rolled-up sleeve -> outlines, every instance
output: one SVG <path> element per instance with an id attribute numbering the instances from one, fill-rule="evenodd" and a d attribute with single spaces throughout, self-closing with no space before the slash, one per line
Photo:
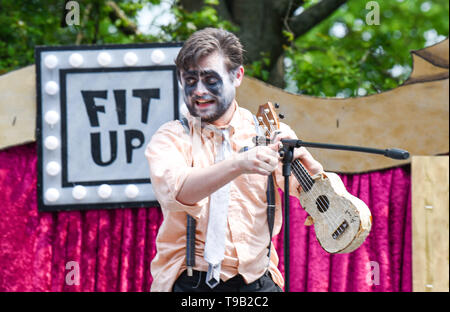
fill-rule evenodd
<path id="1" fill-rule="evenodd" d="M 163 125 L 153 136 L 145 151 L 145 155 L 149 163 L 151 184 L 156 197 L 162 208 L 175 211 L 185 211 L 195 218 L 198 218 L 202 213 L 206 198 L 199 202 L 193 205 L 186 205 L 180 202 L 176 199 L 186 179 L 192 170 L 196 169 L 192 167 L 191 150 L 191 141 L 189 136 L 185 133 L 184 129 L 178 121 L 172 121 Z"/>

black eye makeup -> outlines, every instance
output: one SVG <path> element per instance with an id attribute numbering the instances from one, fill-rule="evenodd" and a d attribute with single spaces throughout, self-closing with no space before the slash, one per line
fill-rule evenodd
<path id="1" fill-rule="evenodd" d="M 186 84 L 186 85 L 191 86 L 192 86 L 197 82 L 197 78 L 192 77 L 188 77 L 184 79 Z"/>
<path id="2" fill-rule="evenodd" d="M 206 76 L 204 79 L 205 83 L 211 85 L 213 85 L 219 82 L 219 79 L 213 76 Z"/>
<path id="3" fill-rule="evenodd" d="M 222 78 L 220 74 L 213 70 L 207 70 L 199 71 L 195 70 L 185 71 L 182 76 L 186 86 L 185 93 L 186 91 L 186 95 L 192 95 L 197 86 L 200 81 L 212 95 L 218 96 L 222 92 L 223 86 L 223 82 Z"/>
<path id="4" fill-rule="evenodd" d="M 185 84 L 189 86 L 193 86 L 198 80 L 198 72 L 196 71 L 188 71 L 182 74 L 182 79 L 184 80 Z"/>

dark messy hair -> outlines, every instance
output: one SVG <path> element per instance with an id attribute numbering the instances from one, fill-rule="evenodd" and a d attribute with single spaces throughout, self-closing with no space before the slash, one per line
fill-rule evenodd
<path id="1" fill-rule="evenodd" d="M 184 44 L 175 61 L 178 75 L 179 76 L 181 70 L 187 71 L 190 68 L 195 66 L 200 58 L 211 54 L 217 51 L 223 55 L 225 59 L 225 63 L 226 67 L 229 72 L 233 71 L 243 64 L 243 48 L 238 38 L 233 34 L 223 29 L 211 28 L 205 28 L 192 34 Z"/>

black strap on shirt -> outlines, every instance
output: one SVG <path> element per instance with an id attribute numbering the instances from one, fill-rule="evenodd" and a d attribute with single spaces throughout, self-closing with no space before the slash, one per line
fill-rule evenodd
<path id="1" fill-rule="evenodd" d="M 273 177 L 274 176 L 270 175 L 268 177 L 267 193 L 266 191 L 267 197 L 267 217 L 270 236 L 268 256 L 270 260 L 271 248 L 271 247 L 273 231 L 275 215 L 275 196 L 274 189 L 275 191 Z"/>
<path id="2" fill-rule="evenodd" d="M 187 272 L 188 276 L 192 276 L 192 271 L 195 266 L 195 240 L 196 224 L 196 220 L 191 216 L 187 213 L 186 234 L 186 260 Z M 188 121 L 184 116 L 180 121 L 186 132 L 186 133 L 190 134 L 190 130 Z"/>

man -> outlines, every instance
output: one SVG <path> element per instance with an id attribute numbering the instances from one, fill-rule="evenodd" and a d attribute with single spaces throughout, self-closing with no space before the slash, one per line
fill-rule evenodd
<path id="1" fill-rule="evenodd" d="M 153 190 L 161 206 L 164 218 L 157 237 L 157 253 L 151 265 L 153 280 L 151 291 L 281 291 L 284 284 L 283 277 L 277 268 L 278 257 L 274 248 L 268 253 L 270 238 L 267 219 L 267 177 L 273 173 L 276 186 L 283 186 L 280 161 L 278 151 L 281 139 L 298 137 L 287 125 L 282 124 L 281 130 L 274 136 L 272 145 L 251 148 L 252 138 L 258 134 L 252 113 L 238 106 L 235 96 L 236 88 L 240 86 L 244 75 L 242 46 L 235 35 L 221 29 L 206 28 L 195 33 L 185 42 L 176 60 L 178 78 L 183 90 L 184 100 L 188 110 L 185 115 L 189 125 L 188 132 L 179 121 L 172 121 L 165 124 L 155 133 L 146 150 Z M 186 223 L 187 213 L 196 220 L 195 247 L 195 266 L 192 275 L 186 269 Z M 311 174 L 322 172 L 322 166 L 303 148 L 296 149 L 294 157 L 300 159 Z M 278 234 L 281 228 L 281 201 L 276 191 L 276 208 L 273 235 Z M 291 195 L 298 196 L 299 185 L 293 177 L 290 182 Z"/>

